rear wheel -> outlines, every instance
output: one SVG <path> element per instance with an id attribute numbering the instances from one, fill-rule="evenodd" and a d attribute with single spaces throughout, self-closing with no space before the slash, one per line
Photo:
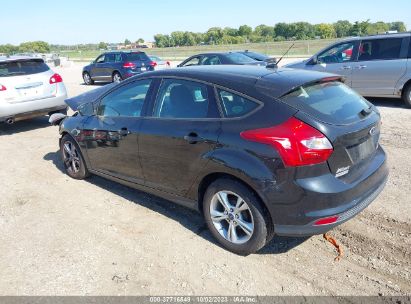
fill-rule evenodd
<path id="1" fill-rule="evenodd" d="M 203 213 L 208 227 L 213 235 L 223 247 L 235 253 L 243 255 L 247 255 L 255 252 L 262 248 L 270 238 L 268 216 L 264 210 L 258 197 L 243 184 L 235 180 L 224 178 L 215 181 L 209 186 L 204 196 Z"/>
<path id="2" fill-rule="evenodd" d="M 84 82 L 86 85 L 90 85 L 94 84 L 94 82 L 91 77 L 89 73 L 88 72 L 84 72 L 83 74 L 83 78 Z"/>
<path id="3" fill-rule="evenodd" d="M 64 167 L 67 174 L 71 177 L 75 179 L 83 179 L 89 176 L 89 173 L 80 150 L 77 144 L 71 136 L 66 134 L 63 137 L 61 141 L 61 145 L 60 149 Z"/>
<path id="4" fill-rule="evenodd" d="M 122 79 L 121 75 L 119 74 L 121 73 L 115 72 L 114 72 L 112 77 L 112 81 L 114 82 L 118 82 L 117 83 L 121 81 Z"/>
<path id="5" fill-rule="evenodd" d="M 405 88 L 402 95 L 402 98 L 404 102 L 407 107 L 411 108 L 411 83 L 405 87 Z"/>

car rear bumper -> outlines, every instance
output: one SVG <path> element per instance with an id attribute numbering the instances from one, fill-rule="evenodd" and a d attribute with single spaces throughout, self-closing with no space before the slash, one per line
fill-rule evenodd
<path id="1" fill-rule="evenodd" d="M 388 176 L 388 170 L 386 162 L 386 154 L 380 146 L 374 157 L 360 177 L 351 182 L 347 182 L 328 173 L 314 177 L 298 179 L 291 178 L 287 183 L 287 187 L 280 188 L 281 191 L 272 187 L 269 196 L 272 199 L 266 204 L 272 217 L 275 232 L 280 235 L 295 236 L 305 236 L 319 234 L 323 233 L 338 225 L 343 223 L 353 217 L 367 207 L 378 195 L 383 189 L 386 183 Z M 330 219 L 331 218 L 337 219 L 322 225 L 316 222 L 320 220 Z M 282 199 L 276 198 L 275 194 Z"/>
<path id="2" fill-rule="evenodd" d="M 355 206 L 341 213 L 333 214 L 333 216 L 338 216 L 338 220 L 334 223 L 326 225 L 320 225 L 316 226 L 315 223 L 319 218 L 305 225 L 274 225 L 274 230 L 277 235 L 286 236 L 308 236 L 326 233 L 326 232 L 339 225 L 349 220 L 365 209 L 369 205 L 374 201 L 377 196 L 381 193 L 385 186 L 388 178 L 387 177 L 375 188 L 370 190 L 365 194 L 361 197 L 356 199 L 348 205 L 353 205 Z M 324 212 L 328 212 L 325 209 Z"/>
<path id="3" fill-rule="evenodd" d="M 0 103 L 0 123 L 8 119 L 8 118 L 12 118 L 16 120 L 39 116 L 47 114 L 50 112 L 68 108 L 64 101 L 67 97 L 66 93 L 63 94 L 53 97 L 47 98 L 28 101 L 16 103 Z"/>

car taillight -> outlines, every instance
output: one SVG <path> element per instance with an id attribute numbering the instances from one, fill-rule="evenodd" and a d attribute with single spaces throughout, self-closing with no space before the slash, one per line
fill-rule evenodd
<path id="1" fill-rule="evenodd" d="M 0 91 L 6 91 L 7 89 L 5 86 L 0 84 Z"/>
<path id="2" fill-rule="evenodd" d="M 273 127 L 253 130 L 249 130 L 241 132 L 241 137 L 247 140 L 270 145 L 277 149 L 286 166 L 299 166 L 310 165 L 320 163 L 327 161 L 333 150 L 332 144 L 330 142 L 321 132 L 296 118 L 292 117 L 285 122 L 279 125 Z"/>
<path id="3" fill-rule="evenodd" d="M 54 84 L 58 83 L 63 82 L 63 80 L 61 76 L 58 74 L 56 73 L 52 76 L 51 77 L 49 81 L 50 84 Z"/>
<path id="4" fill-rule="evenodd" d="M 123 68 L 135 68 L 136 65 L 132 62 L 126 62 L 123 64 Z"/>
<path id="5" fill-rule="evenodd" d="M 154 61 L 152 61 L 148 64 L 153 67 L 157 66 L 157 63 Z"/>
<path id="6" fill-rule="evenodd" d="M 323 218 L 318 220 L 314 223 L 314 227 L 315 226 L 327 225 L 335 223 L 340 218 L 337 216 L 333 216 L 331 217 Z"/>

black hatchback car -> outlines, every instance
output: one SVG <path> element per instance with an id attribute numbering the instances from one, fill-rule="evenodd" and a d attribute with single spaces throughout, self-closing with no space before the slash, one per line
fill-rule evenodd
<path id="1" fill-rule="evenodd" d="M 92 85 L 95 81 L 112 82 L 118 82 L 122 80 L 146 71 L 154 71 L 156 63 L 151 60 L 146 54 L 145 52 L 137 51 L 120 51 L 118 52 L 110 52 L 104 53 L 99 56 L 91 63 L 83 68 L 82 75 L 85 85 Z"/>
<path id="2" fill-rule="evenodd" d="M 287 69 L 269 69 L 261 67 L 223 66 L 208 67 L 202 66 L 145 73 L 118 84 L 106 86 L 67 100 L 67 104 L 77 112 L 60 123 L 61 154 L 67 174 L 76 179 L 84 179 L 91 173 L 152 193 L 201 212 L 212 234 L 225 248 L 239 254 L 249 254 L 262 248 L 274 235 L 303 236 L 323 233 L 351 218 L 368 206 L 384 188 L 388 173 L 385 153 L 379 144 L 380 128 L 380 114 L 374 106 L 343 84 L 340 77 L 322 73 Z"/>

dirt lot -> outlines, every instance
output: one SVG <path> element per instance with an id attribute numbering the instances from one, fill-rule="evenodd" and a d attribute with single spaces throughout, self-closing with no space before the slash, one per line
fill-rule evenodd
<path id="1" fill-rule="evenodd" d="M 76 181 L 63 174 L 58 152 L 58 128 L 49 126 L 45 117 L 0 127 L 0 295 L 239 295 L 388 295 L 411 294 L 411 110 L 405 109 L 400 101 L 372 100 L 379 108 L 383 117 L 382 143 L 389 157 L 390 177 L 387 187 L 374 203 L 354 219 L 331 232 L 343 246 L 344 256 L 340 262 L 334 262 L 335 249 L 319 235 L 307 239 L 289 238 L 276 238 L 262 252 L 246 257 L 235 256 L 219 247 L 205 228 L 199 215 L 169 202 L 116 184 L 94 176 L 86 181 Z M 62 74 L 71 97 L 91 88 L 82 85 L 79 66 L 57 69 Z"/>

